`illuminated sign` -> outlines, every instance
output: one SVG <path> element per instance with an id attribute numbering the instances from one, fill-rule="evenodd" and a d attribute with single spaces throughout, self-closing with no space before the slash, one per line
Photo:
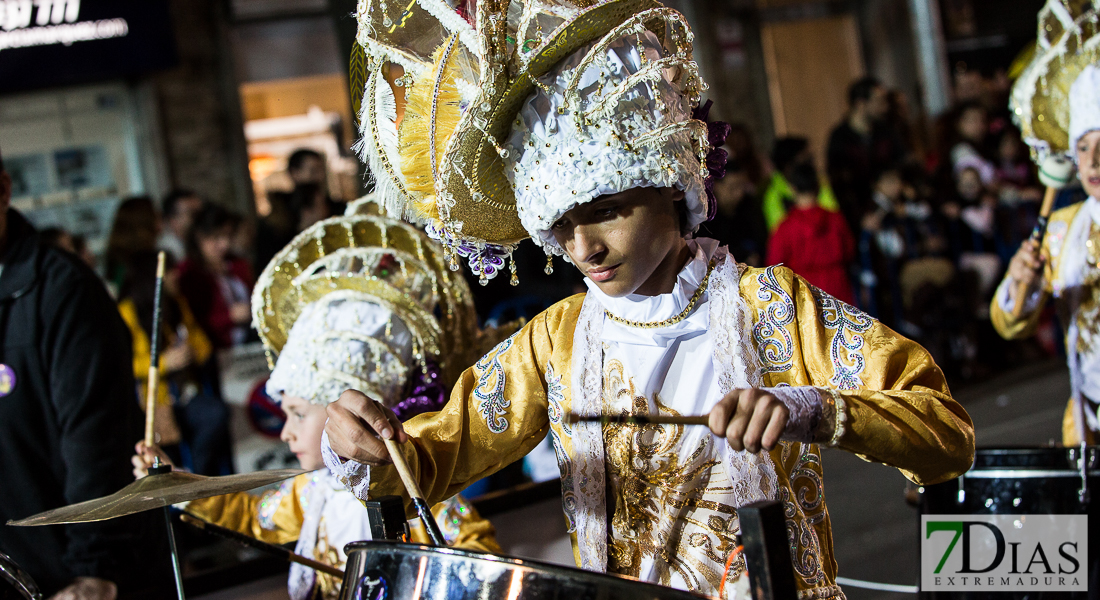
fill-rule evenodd
<path id="1" fill-rule="evenodd" d="M 166 0 L 0 0 L 0 92 L 86 82 L 130 76 L 173 65 L 175 61 L 175 49 Z"/>

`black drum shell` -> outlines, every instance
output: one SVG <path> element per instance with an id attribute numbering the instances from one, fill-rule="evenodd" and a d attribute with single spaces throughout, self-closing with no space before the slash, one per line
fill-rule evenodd
<path id="1" fill-rule="evenodd" d="M 1089 514 L 1089 541 L 1100 539 L 1100 447 L 1088 447 L 1089 501 L 1084 505 L 1080 504 L 1078 493 L 1081 487 L 1079 448 L 990 448 L 977 450 L 973 467 L 961 477 L 937 484 L 924 486 L 919 509 L 922 515 L 955 514 L 967 515 L 1008 514 Z M 1100 598 L 1097 581 L 1100 576 L 1100 548 L 1090 548 L 1089 567 L 1089 592 L 1076 594 L 1031 592 L 1023 593 L 969 593 L 922 592 L 920 598 L 943 600 L 1025 599 L 1030 600 Z"/>
<path id="2" fill-rule="evenodd" d="M 451 548 L 441 548 L 389 541 L 367 541 L 349 544 L 344 548 L 348 557 L 340 600 L 403 600 L 415 598 L 434 600 L 699 600 L 704 596 L 622 577 L 607 575 L 556 565 Z M 379 589 L 380 585 L 360 587 L 365 578 L 368 582 L 383 580 L 386 590 L 384 595 L 369 592 Z M 420 576 L 423 563 L 424 575 Z"/>

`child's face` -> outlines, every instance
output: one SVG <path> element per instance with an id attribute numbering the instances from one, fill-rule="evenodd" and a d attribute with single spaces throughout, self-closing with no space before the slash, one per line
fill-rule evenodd
<path id="1" fill-rule="evenodd" d="M 325 466 L 321 454 L 321 438 L 327 418 L 325 406 L 310 403 L 304 399 L 292 396 L 283 396 L 282 407 L 288 418 L 282 430 L 280 438 L 287 443 L 290 449 L 298 458 L 302 469 L 315 470 Z"/>
<path id="2" fill-rule="evenodd" d="M 655 275 L 659 267 L 671 260 L 684 244 L 675 203 L 683 201 L 683 192 L 672 188 L 635 188 L 617 194 L 605 196 L 576 207 L 565 213 L 551 228 L 554 237 L 580 271 L 609 296 L 620 297 L 635 293 L 654 295 L 660 293 L 663 283 Z"/>
<path id="3" fill-rule="evenodd" d="M 985 112 L 978 108 L 974 107 L 967 110 L 960 116 L 957 126 L 959 135 L 965 139 L 976 143 L 981 142 L 987 133 L 987 124 Z"/>
<path id="4" fill-rule="evenodd" d="M 1095 198 L 1100 198 L 1100 130 L 1094 130 L 1087 133 L 1078 141 L 1076 150 L 1078 173 L 1079 178 L 1086 193 Z"/>
<path id="5" fill-rule="evenodd" d="M 894 201 L 899 199 L 903 190 L 903 182 L 896 172 L 887 172 L 880 177 L 876 184 L 876 189 L 887 198 Z"/>
<path id="6" fill-rule="evenodd" d="M 1002 161 L 1011 163 L 1017 161 L 1021 158 L 1022 150 L 1022 143 L 1016 135 L 1010 134 L 1004 134 L 1001 138 L 998 148 L 998 154 Z"/>
<path id="7" fill-rule="evenodd" d="M 980 176 L 976 170 L 968 168 L 959 173 L 957 183 L 957 191 L 960 197 L 965 200 L 972 201 L 978 199 L 983 191 L 983 185 Z"/>

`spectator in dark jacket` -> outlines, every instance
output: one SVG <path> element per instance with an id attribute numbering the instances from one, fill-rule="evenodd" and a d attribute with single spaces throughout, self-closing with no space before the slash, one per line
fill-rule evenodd
<path id="1" fill-rule="evenodd" d="M 901 162 L 907 152 L 897 132 L 884 121 L 889 109 L 888 92 L 877 79 L 868 76 L 853 83 L 848 92 L 849 110 L 844 120 L 834 128 L 829 138 L 827 152 L 827 171 L 840 209 L 851 231 L 858 231 L 863 213 L 871 207 L 873 175 Z"/>
<path id="2" fill-rule="evenodd" d="M 0 524 L 70 504 L 110 495 L 131 482 L 129 441 L 142 435 L 142 417 L 134 391 L 130 338 L 110 296 L 93 271 L 68 252 L 41 243 L 33 227 L 17 211 L 10 209 L 11 181 L 0 162 L 0 414 Z M 0 549 L 31 574 L 47 598 L 64 589 L 66 598 L 101 600 L 130 597 L 161 597 L 147 587 L 150 580 L 169 581 L 167 564 L 152 557 L 166 557 L 167 546 L 161 534 L 163 523 L 150 522 L 153 512 L 98 523 L 30 528 L 0 526 Z"/>

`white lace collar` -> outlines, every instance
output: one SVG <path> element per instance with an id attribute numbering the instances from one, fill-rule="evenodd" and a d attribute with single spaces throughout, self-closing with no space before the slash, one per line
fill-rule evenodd
<path id="1" fill-rule="evenodd" d="M 1055 297 L 1062 297 L 1066 290 L 1078 287 L 1084 282 L 1087 266 L 1087 250 L 1086 245 L 1093 223 L 1100 225 L 1100 201 L 1094 198 L 1089 197 L 1071 222 L 1065 236 L 1061 249 L 1062 254 L 1053 285 Z"/>
<path id="2" fill-rule="evenodd" d="M 594 282 L 586 278 L 585 283 L 588 287 L 590 295 L 597 300 L 604 309 L 619 317 L 632 321 L 651 322 L 664 320 L 677 315 L 687 306 L 706 274 L 710 260 L 716 254 L 719 244 L 716 240 L 705 238 L 687 240 L 689 249 L 695 254 L 678 274 L 673 290 L 669 293 L 652 296 L 633 294 L 623 297 L 612 297 L 602 292 Z M 657 329 L 641 329 L 622 326 L 608 319 L 602 336 L 605 341 L 652 346 L 666 346 L 674 340 L 687 334 L 705 331 L 708 325 L 708 312 L 706 302 L 708 294 L 704 293 L 692 314 L 686 319 L 668 327 Z"/>

